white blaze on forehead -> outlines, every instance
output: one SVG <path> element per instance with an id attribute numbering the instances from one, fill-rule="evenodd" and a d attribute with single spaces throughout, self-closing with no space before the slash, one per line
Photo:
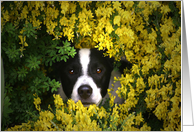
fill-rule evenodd
<path id="1" fill-rule="evenodd" d="M 84 49 L 80 49 L 79 53 L 80 59 L 80 61 L 82 68 L 83 75 L 87 75 L 88 66 L 90 61 L 90 49 L 86 49 L 82 48 Z"/>

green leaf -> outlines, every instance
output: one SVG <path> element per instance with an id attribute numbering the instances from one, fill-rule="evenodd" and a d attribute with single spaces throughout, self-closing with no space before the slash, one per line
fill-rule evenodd
<path id="1" fill-rule="evenodd" d="M 33 27 L 31 23 L 27 23 L 29 24 L 24 24 L 24 30 L 23 35 L 29 37 L 27 38 L 34 37 L 36 36 L 34 35 L 38 33 L 35 31 L 36 27 Z"/>
<path id="2" fill-rule="evenodd" d="M 4 103 L 3 106 L 4 104 L 3 109 L 3 113 L 2 122 L 2 126 L 6 125 L 6 124 L 10 123 L 12 118 L 11 119 L 10 114 L 14 111 L 10 108 L 11 104 L 10 99 L 7 95 L 4 99 Z"/>
<path id="3" fill-rule="evenodd" d="M 39 61 L 41 60 L 37 60 L 39 59 L 35 56 L 30 56 L 30 57 L 27 61 L 27 67 L 31 68 L 30 69 L 31 72 L 34 68 L 34 70 L 41 68 L 39 66 L 41 62 Z"/>
<path id="4" fill-rule="evenodd" d="M 9 59 L 10 63 L 12 60 L 12 62 L 16 62 L 15 61 L 18 56 L 19 59 L 19 49 L 16 49 L 16 48 L 15 44 L 13 47 L 9 48 L 8 49 L 4 48 L 3 49 L 7 55 Z"/>
<path id="5" fill-rule="evenodd" d="M 70 58 L 66 55 L 65 55 L 61 57 L 61 61 L 62 60 L 66 62 L 68 58 L 69 59 Z"/>
<path id="6" fill-rule="evenodd" d="M 17 71 L 18 75 L 18 80 L 24 81 L 25 78 L 28 73 L 27 69 L 23 67 L 22 68 L 18 67 L 18 73 Z"/>
<path id="7" fill-rule="evenodd" d="M 52 92 L 57 91 L 61 84 L 62 83 L 60 83 L 54 79 L 51 81 L 49 78 L 49 84 L 51 88 L 51 92 L 54 93 Z"/>
<path id="8" fill-rule="evenodd" d="M 8 35 L 14 37 L 18 35 L 16 35 L 16 31 L 15 26 L 11 23 L 7 23 L 5 27 L 5 31 L 8 32 Z"/>

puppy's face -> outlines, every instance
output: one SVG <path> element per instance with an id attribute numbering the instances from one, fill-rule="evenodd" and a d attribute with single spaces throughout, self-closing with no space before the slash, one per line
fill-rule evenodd
<path id="1" fill-rule="evenodd" d="M 99 51 L 95 49 L 79 49 L 81 50 L 77 50 L 77 53 L 74 58 L 70 58 L 65 62 L 61 62 L 60 71 L 60 78 L 64 92 L 67 97 L 72 99 L 76 102 L 80 99 L 84 106 L 87 106 L 91 104 L 98 104 L 105 95 L 106 95 L 112 70 L 112 64 L 111 60 L 107 57 L 104 57 L 103 52 Z"/>

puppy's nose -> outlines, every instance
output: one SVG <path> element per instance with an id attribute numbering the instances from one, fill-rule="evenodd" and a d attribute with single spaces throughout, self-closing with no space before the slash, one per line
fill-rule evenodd
<path id="1" fill-rule="evenodd" d="M 78 94 L 79 94 L 81 98 L 86 99 L 90 97 L 92 93 L 92 88 L 91 87 L 87 85 L 82 85 L 84 86 L 80 86 L 78 89 Z"/>

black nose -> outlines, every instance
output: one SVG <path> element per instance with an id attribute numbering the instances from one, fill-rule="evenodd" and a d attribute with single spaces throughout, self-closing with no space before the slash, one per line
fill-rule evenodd
<path id="1" fill-rule="evenodd" d="M 78 94 L 79 94 L 81 98 L 86 99 L 90 97 L 92 93 L 92 88 L 91 87 L 87 85 L 82 85 L 84 86 L 80 86 L 78 89 Z"/>

